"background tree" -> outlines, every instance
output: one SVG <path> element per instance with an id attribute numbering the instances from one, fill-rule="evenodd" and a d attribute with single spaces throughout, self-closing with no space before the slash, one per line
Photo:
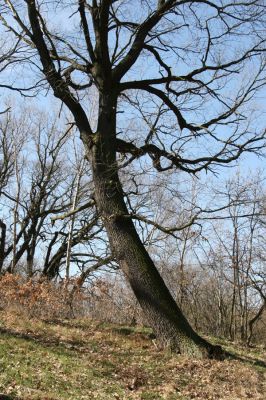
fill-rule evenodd
<path id="1" fill-rule="evenodd" d="M 141 159 L 150 160 L 156 171 L 161 172 L 172 169 L 194 174 L 204 170 L 212 170 L 218 165 L 226 165 L 235 160 L 245 151 L 256 152 L 263 147 L 265 131 L 250 118 L 251 100 L 265 82 L 265 62 L 263 56 L 265 40 L 262 36 L 265 13 L 264 5 L 260 0 L 211 2 L 199 1 L 141 1 L 132 3 L 103 0 L 68 2 L 44 2 L 32 0 L 26 0 L 21 4 L 7 0 L 3 8 L 2 21 L 9 30 L 28 45 L 33 62 L 42 72 L 54 94 L 72 113 L 92 168 L 95 202 L 109 238 L 112 252 L 128 280 L 150 324 L 161 342 L 179 352 L 203 356 L 214 356 L 218 350 L 195 333 L 170 294 L 139 237 L 133 223 L 139 217 L 128 210 L 119 175 L 120 170 Z M 96 129 L 92 128 L 87 114 L 88 88 L 92 85 L 97 89 L 99 104 Z M 58 24 L 54 14 L 64 10 L 72 19 L 74 27 L 68 31 L 68 24 Z M 125 119 L 133 113 L 140 130 L 125 129 Z M 14 17 L 12 22 L 4 17 L 4 11 Z M 168 229 L 169 233 L 181 228 L 179 224 L 174 228 Z M 117 158 L 116 153 L 123 154 L 126 159 Z M 143 128 L 148 125 L 148 132 Z"/>
<path id="2" fill-rule="evenodd" d="M 58 118 L 50 116 L 49 120 L 46 115 L 36 110 L 32 116 L 32 109 L 24 109 L 21 116 L 9 111 L 0 123 L 1 136 L 3 147 L 1 176 L 3 182 L 0 199 L 1 203 L 1 268 L 3 273 L 7 272 L 18 273 L 28 277 L 43 275 L 51 279 L 66 275 L 66 259 L 68 259 L 68 267 L 72 275 L 86 274 L 87 266 L 96 270 L 95 264 L 109 256 L 108 247 L 102 244 L 101 249 L 96 244 L 103 229 L 98 219 L 93 200 L 87 202 L 85 194 L 91 188 L 90 171 L 85 165 L 82 151 L 79 149 L 81 160 L 76 160 L 74 154 L 70 150 L 77 139 L 71 135 L 72 125 L 62 132 L 58 125 Z M 69 243 L 69 233 L 68 222 L 75 216 L 79 216 L 71 231 L 71 243 Z M 80 185 L 76 187 L 76 169 L 79 173 Z M 73 192 L 76 197 L 75 208 L 73 209 Z M 83 169 L 79 170 L 82 159 Z M 69 165 L 73 171 L 68 173 Z M 74 247 L 79 250 L 74 252 Z M 76 266 L 72 266 L 74 261 Z"/>
<path id="3" fill-rule="evenodd" d="M 226 181 L 224 185 L 212 190 L 216 193 L 217 203 L 226 197 L 228 206 L 217 214 L 206 218 L 202 231 L 202 236 L 194 248 L 194 253 L 198 246 L 196 262 L 204 274 L 202 281 L 207 283 L 206 288 L 209 303 L 208 309 L 215 309 L 208 313 L 212 319 L 212 323 L 206 323 L 206 327 L 201 327 L 205 332 L 208 326 L 212 326 L 213 334 L 225 336 L 233 340 L 247 341 L 249 334 L 249 322 L 261 308 L 263 301 L 256 287 L 259 282 L 263 293 L 262 277 L 265 266 L 258 255 L 259 250 L 262 246 L 262 239 L 264 232 L 263 220 L 264 220 L 263 206 L 265 195 L 263 172 L 259 171 L 255 174 L 251 174 L 246 178 L 238 173 Z M 201 295 L 200 305 L 206 303 Z M 200 315 L 200 310 L 196 310 L 195 314 Z M 213 288 L 207 291 L 208 284 Z M 191 292 L 195 292 L 192 287 Z"/>

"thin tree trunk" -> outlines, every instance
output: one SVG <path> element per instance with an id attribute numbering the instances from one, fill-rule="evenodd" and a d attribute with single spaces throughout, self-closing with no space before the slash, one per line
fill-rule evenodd
<path id="1" fill-rule="evenodd" d="M 27 259 L 26 257 L 27 265 L 27 276 L 29 280 L 33 275 L 34 273 L 34 258 L 36 246 L 36 242 L 37 241 L 33 240 L 27 249 Z"/>
<path id="2" fill-rule="evenodd" d="M 183 243 L 183 247 L 181 251 L 180 264 L 180 298 L 179 305 L 181 310 L 182 310 L 184 299 L 185 301 L 185 296 L 186 292 L 185 287 L 186 286 L 185 277 L 184 265 L 185 259 L 186 250 L 187 238 L 187 232 Z M 189 232 L 189 229 L 188 230 Z"/>
<path id="3" fill-rule="evenodd" d="M 70 266 L 71 252 L 72 246 L 73 234 L 75 222 L 75 215 L 74 212 L 71 218 L 70 226 L 68 234 L 67 246 L 66 259 L 66 279 L 69 279 L 70 275 Z M 77 206 L 80 183 L 82 172 L 82 171 L 84 164 L 84 160 L 83 160 L 78 171 L 77 177 L 77 181 L 76 185 L 74 198 L 73 200 L 71 212 L 75 210 Z"/>
<path id="4" fill-rule="evenodd" d="M 255 228 L 258 222 L 255 216 L 257 204 L 258 203 L 254 202 L 252 210 L 252 216 L 250 220 L 250 228 L 249 245 L 248 260 L 247 267 L 245 273 L 244 295 L 245 303 L 245 339 L 248 345 L 250 343 L 252 336 L 253 323 L 251 322 L 250 336 L 249 333 L 249 329 L 250 327 L 248 319 L 249 318 L 248 299 L 248 291 L 249 279 L 250 271 L 252 267 L 253 257 L 253 252 L 254 248 L 253 243 Z"/>
<path id="5" fill-rule="evenodd" d="M 0 241 L 0 273 L 1 273 L 3 266 L 3 265 L 5 258 L 5 253 L 6 235 L 6 225 L 1 219 L 0 221 L 1 234 Z"/>
<path id="6" fill-rule="evenodd" d="M 264 299 L 264 301 L 262 305 L 256 315 L 248 322 L 249 328 L 249 335 L 247 339 L 247 344 L 249 347 L 253 336 L 253 329 L 254 325 L 261 317 L 266 307 L 266 299 Z"/>
<path id="7" fill-rule="evenodd" d="M 18 167 L 18 152 L 16 144 L 14 144 L 15 150 L 15 167 L 16 187 L 16 199 L 13 214 L 13 244 L 11 268 L 11 273 L 14 273 L 17 262 L 17 259 L 16 255 L 17 251 L 17 232 L 18 214 L 18 210 L 20 194 L 20 179 Z"/>
<path id="8" fill-rule="evenodd" d="M 223 312 L 222 314 L 223 308 L 223 302 L 221 290 L 220 286 L 220 282 L 218 280 L 218 331 L 217 329 L 219 337 L 220 336 L 223 334 Z"/>

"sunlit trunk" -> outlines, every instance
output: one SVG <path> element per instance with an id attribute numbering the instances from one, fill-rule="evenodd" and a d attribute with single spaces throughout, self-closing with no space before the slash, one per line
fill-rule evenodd
<path id="1" fill-rule="evenodd" d="M 216 356 L 220 349 L 211 345 L 197 334 L 191 327 L 174 300 L 141 241 L 130 217 L 125 203 L 122 189 L 117 170 L 115 140 L 115 131 L 116 105 L 111 96 L 101 96 L 99 106 L 100 112 L 98 130 L 94 145 L 89 155 L 92 166 L 95 189 L 95 195 L 98 211 L 106 228 L 112 251 L 140 304 L 149 324 L 153 329 L 159 342 L 177 352 L 200 357 Z"/>

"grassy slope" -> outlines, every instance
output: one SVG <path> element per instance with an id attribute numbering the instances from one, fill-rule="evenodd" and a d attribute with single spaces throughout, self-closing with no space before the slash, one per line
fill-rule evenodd
<path id="1" fill-rule="evenodd" d="M 9 395 L 11 399 L 67 400 L 114 399 L 172 400 L 205 399 L 265 399 L 266 388 L 265 384 L 266 370 L 262 352 L 255 348 L 251 351 L 238 347 L 227 349 L 239 355 L 241 359 L 233 359 L 222 362 L 209 360 L 191 360 L 156 349 L 156 342 L 149 338 L 149 331 L 139 328 L 135 329 L 90 321 L 63 321 L 56 323 L 41 322 L 2 313 L 0 317 L 0 393 Z M 221 343 L 226 347 L 227 343 Z"/>

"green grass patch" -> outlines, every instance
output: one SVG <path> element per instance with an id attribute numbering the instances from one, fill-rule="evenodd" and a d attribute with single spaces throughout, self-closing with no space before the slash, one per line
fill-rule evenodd
<path id="1" fill-rule="evenodd" d="M 195 398 L 205 400 L 216 398 L 223 399 L 248 399 L 252 392 L 253 399 L 263 399 L 265 391 L 264 383 L 265 369 L 262 352 L 259 348 L 248 351 L 244 348 L 230 343 L 223 343 L 236 357 L 223 362 L 208 360 L 191 360 L 158 349 L 151 338 L 149 329 L 138 327 L 115 326 L 114 324 L 100 324 L 93 321 L 34 321 L 3 315 L 0 336 L 0 393 L 11 396 L 11 400 L 83 400 L 100 399 L 133 400 L 183 400 Z M 221 397 L 214 397 L 218 392 Z"/>

